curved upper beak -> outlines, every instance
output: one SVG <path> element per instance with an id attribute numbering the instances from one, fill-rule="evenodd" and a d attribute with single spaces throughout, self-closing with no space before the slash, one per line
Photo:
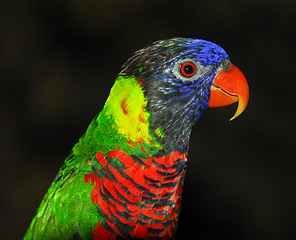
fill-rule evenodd
<path id="1" fill-rule="evenodd" d="M 237 110 L 233 117 L 229 120 L 232 120 L 239 116 L 243 112 L 246 107 L 248 103 L 249 97 L 249 88 L 246 79 L 241 71 L 234 65 L 232 63 L 229 69 L 218 72 L 212 84 L 211 89 L 209 102 L 208 107 L 212 108 L 216 107 L 220 107 L 229 105 L 238 101 L 238 105 Z"/>

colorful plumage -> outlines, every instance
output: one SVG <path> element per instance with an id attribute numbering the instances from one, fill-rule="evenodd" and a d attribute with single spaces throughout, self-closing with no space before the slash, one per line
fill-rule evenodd
<path id="1" fill-rule="evenodd" d="M 246 107 L 248 100 L 248 84 L 239 69 L 230 63 L 228 55 L 220 46 L 204 40 L 177 38 L 158 41 L 134 54 L 124 65 L 113 86 L 103 109 L 91 123 L 86 132 L 72 150 L 44 198 L 26 234 L 24 239 L 172 239 L 176 229 L 180 207 L 182 188 L 185 174 L 190 132 L 193 125 L 207 107 L 220 107 L 239 101 L 237 112 L 233 118 L 237 117 Z"/>

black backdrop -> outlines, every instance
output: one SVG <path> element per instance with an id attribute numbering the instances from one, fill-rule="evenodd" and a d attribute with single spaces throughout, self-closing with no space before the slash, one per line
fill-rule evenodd
<path id="1" fill-rule="evenodd" d="M 213 1 L 139 1 L 135 0 L 119 1 L 60 1 L 56 0 L 46 1 L 28 0 L 1 2 L 0 15 L 1 22 L 0 53 L 0 102 L 1 116 L 0 120 L 1 162 L 1 239 L 20 239 L 25 232 L 42 198 L 71 148 L 83 133 L 93 117 L 102 108 L 114 80 L 122 65 L 133 52 L 156 40 L 178 36 L 206 39 L 219 44 L 227 51 L 233 61 L 246 76 L 250 89 L 250 101 L 245 113 L 230 123 L 229 118 L 234 114 L 236 106 L 207 110 L 194 128 L 191 139 L 188 170 L 183 197 L 183 204 L 177 239 L 287 239 L 295 230 L 295 136 L 295 45 L 296 1 L 270 1 L 235 0 Z"/>

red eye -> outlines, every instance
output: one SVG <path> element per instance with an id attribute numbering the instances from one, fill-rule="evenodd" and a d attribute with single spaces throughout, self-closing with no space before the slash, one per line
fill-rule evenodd
<path id="1" fill-rule="evenodd" d="M 181 67 L 181 71 L 182 75 L 186 77 L 190 77 L 194 75 L 196 71 L 195 65 L 194 64 L 190 62 L 185 62 L 187 63 L 183 63 Z"/>

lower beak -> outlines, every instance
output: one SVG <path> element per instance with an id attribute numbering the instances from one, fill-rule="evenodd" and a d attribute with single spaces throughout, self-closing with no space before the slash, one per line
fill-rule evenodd
<path id="1" fill-rule="evenodd" d="M 218 72 L 212 84 L 211 89 L 209 102 L 208 107 L 212 108 L 216 107 L 220 107 L 229 105 L 238 101 L 238 105 L 237 110 L 233 117 L 229 120 L 232 120 L 239 116 L 243 112 L 246 107 L 248 103 L 249 97 L 249 88 L 246 79 L 241 71 L 234 65 L 232 63 L 229 69 Z"/>

